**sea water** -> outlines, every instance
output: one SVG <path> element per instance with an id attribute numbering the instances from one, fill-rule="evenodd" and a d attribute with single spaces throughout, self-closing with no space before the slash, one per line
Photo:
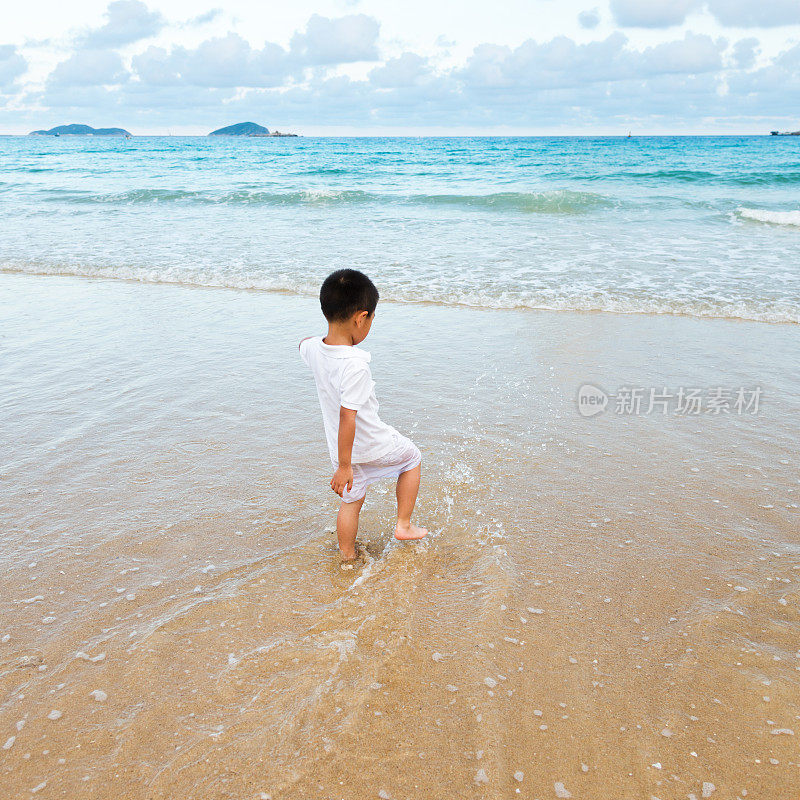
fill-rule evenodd
<path id="1" fill-rule="evenodd" d="M 0 137 L 0 269 L 315 294 L 323 276 L 337 267 L 356 267 L 375 278 L 383 298 L 499 308 L 535 308 L 664 313 L 800 323 L 800 137 L 744 137 L 520 138 L 303 138 L 292 139 L 180 137 L 95 138 L 91 137 Z"/>

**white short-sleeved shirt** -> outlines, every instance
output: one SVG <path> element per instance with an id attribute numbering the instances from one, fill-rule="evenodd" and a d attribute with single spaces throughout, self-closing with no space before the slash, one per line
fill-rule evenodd
<path id="1" fill-rule="evenodd" d="M 303 360 L 311 369 L 316 383 L 330 456 L 335 465 L 338 461 L 338 437 L 340 406 L 357 411 L 355 434 L 352 455 L 352 463 L 366 463 L 384 456 L 394 446 L 396 430 L 380 420 L 377 412 L 379 407 L 369 366 L 370 353 L 355 346 L 325 344 L 320 336 L 313 336 L 300 343 L 300 353 Z"/>

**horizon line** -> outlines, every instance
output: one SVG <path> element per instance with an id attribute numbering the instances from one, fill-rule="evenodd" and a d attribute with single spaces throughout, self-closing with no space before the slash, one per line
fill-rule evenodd
<path id="1" fill-rule="evenodd" d="M 298 133 L 291 136 L 257 136 L 232 134 L 192 133 L 140 133 L 126 132 L 133 138 L 209 138 L 226 139 L 333 138 L 642 138 L 675 137 L 695 138 L 708 137 L 713 138 L 751 136 L 771 136 L 774 129 L 757 131 L 723 132 L 666 132 L 592 133 L 466 133 L 460 132 L 444 133 Z M 0 137 L 37 138 L 85 138 L 108 139 L 127 138 L 120 134 L 66 134 L 12 133 L 0 132 Z M 792 131 L 779 131 L 783 135 L 793 135 Z"/>

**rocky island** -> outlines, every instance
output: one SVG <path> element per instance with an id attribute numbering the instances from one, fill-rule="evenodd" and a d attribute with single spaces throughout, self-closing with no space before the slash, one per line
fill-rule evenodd
<path id="1" fill-rule="evenodd" d="M 54 127 L 48 130 L 38 130 L 32 131 L 29 135 L 53 136 L 70 135 L 116 136 L 122 136 L 130 138 L 131 134 L 127 130 L 120 128 L 101 128 L 95 129 L 90 126 L 81 124 L 69 124 Z"/>
<path id="2" fill-rule="evenodd" d="M 296 137 L 298 134 L 288 133 L 283 133 L 277 130 L 270 132 L 267 128 L 252 122 L 242 122 L 218 129 L 209 133 L 208 136 L 239 136 L 262 137 Z"/>

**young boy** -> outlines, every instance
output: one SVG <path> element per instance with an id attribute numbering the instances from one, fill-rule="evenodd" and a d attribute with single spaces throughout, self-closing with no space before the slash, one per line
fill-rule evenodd
<path id="1" fill-rule="evenodd" d="M 411 441 L 380 419 L 369 364 L 371 354 L 355 346 L 364 340 L 370 331 L 379 297 L 377 289 L 367 276 L 357 270 L 341 269 L 328 276 L 321 287 L 320 301 L 323 314 L 329 323 L 326 337 L 308 337 L 300 342 L 299 348 L 302 359 L 311 369 L 316 383 L 330 455 L 335 471 L 329 485 L 343 499 L 337 517 L 338 542 L 344 566 L 351 566 L 356 560 L 356 539 L 359 515 L 369 485 L 384 477 L 396 478 L 397 520 L 394 536 L 399 540 L 416 540 L 424 537 L 428 531 L 410 523 L 421 477 L 421 453 Z"/>

